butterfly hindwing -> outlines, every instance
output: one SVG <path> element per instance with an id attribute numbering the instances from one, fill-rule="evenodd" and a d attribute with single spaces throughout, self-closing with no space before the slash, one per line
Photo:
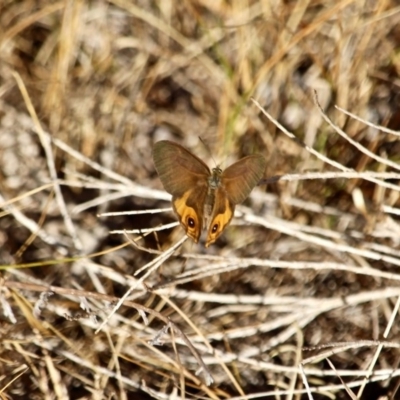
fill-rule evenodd
<path id="1" fill-rule="evenodd" d="M 172 202 L 174 210 L 178 216 L 180 223 L 184 228 L 188 236 L 198 243 L 203 226 L 204 216 L 204 205 L 207 194 L 207 186 L 200 186 L 191 189 L 185 193 L 180 197 L 173 197 Z"/>
<path id="2" fill-rule="evenodd" d="M 216 241 L 231 220 L 234 214 L 235 204 L 231 202 L 227 196 L 224 187 L 220 187 L 216 189 L 215 196 L 215 201 L 207 233 L 207 237 L 205 246 L 207 247 Z"/>

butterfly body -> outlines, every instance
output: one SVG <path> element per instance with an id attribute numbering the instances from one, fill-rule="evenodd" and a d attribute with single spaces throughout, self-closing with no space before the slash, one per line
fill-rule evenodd
<path id="1" fill-rule="evenodd" d="M 184 228 L 188 236 L 198 243 L 203 228 L 207 229 L 206 247 L 215 242 L 233 217 L 235 205 L 242 203 L 262 177 L 266 166 L 266 161 L 262 155 L 257 154 L 246 157 L 233 164 L 224 171 L 218 167 L 214 168 L 210 171 L 206 164 L 184 147 L 170 141 L 159 141 L 154 145 L 153 156 L 155 166 L 161 181 L 166 191 L 172 195 L 172 204 L 181 224 Z"/>

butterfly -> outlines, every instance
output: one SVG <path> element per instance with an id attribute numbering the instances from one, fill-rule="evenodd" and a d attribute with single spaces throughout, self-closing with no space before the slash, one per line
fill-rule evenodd
<path id="1" fill-rule="evenodd" d="M 188 237 L 198 243 L 203 228 L 207 228 L 207 234 L 205 246 L 207 247 L 214 243 L 222 233 L 233 217 L 235 206 L 243 202 L 249 195 L 252 190 L 259 182 L 263 176 L 266 168 L 266 159 L 260 154 L 254 154 L 241 159 L 224 170 L 218 167 L 210 170 L 206 164 L 184 147 L 172 141 L 163 140 L 155 143 L 153 150 L 153 159 L 157 172 L 165 190 L 172 195 L 172 202 L 173 208 Z"/>

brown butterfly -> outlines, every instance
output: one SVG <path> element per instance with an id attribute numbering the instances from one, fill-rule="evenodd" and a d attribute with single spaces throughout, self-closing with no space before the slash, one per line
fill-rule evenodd
<path id="1" fill-rule="evenodd" d="M 203 227 L 207 227 L 206 247 L 215 242 L 233 217 L 235 205 L 242 203 L 247 197 L 263 176 L 266 166 L 266 160 L 262 155 L 256 154 L 245 157 L 233 164 L 223 171 L 218 166 L 210 171 L 205 163 L 185 148 L 178 144 L 170 141 L 160 141 L 154 144 L 153 155 L 155 166 L 161 181 L 166 191 L 172 195 L 172 204 L 181 224 L 189 237 L 198 243 Z"/>

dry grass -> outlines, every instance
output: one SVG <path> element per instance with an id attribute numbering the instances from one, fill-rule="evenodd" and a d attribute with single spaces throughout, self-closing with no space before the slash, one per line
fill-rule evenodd
<path id="1" fill-rule="evenodd" d="M 399 343 L 400 264 L 399 135 L 376 126 L 399 130 L 399 7 L 395 1 L 216 1 L 206 0 L 184 1 L 9 1 L 0 2 L 0 204 L 1 307 L 0 397 L 6 399 L 165 399 L 170 398 L 205 399 L 375 399 L 399 399 L 400 352 Z M 207 249 L 184 240 L 182 228 L 165 228 L 176 220 L 171 212 L 154 213 L 149 210 L 171 206 L 154 169 L 151 154 L 153 143 L 164 138 L 181 143 L 212 165 L 209 154 L 198 138 L 199 134 L 209 146 L 217 162 L 227 165 L 244 155 L 259 152 L 268 158 L 266 178 L 285 175 L 256 189 L 216 244 Z M 97 216 L 129 210 L 137 212 L 129 215 Z"/>

